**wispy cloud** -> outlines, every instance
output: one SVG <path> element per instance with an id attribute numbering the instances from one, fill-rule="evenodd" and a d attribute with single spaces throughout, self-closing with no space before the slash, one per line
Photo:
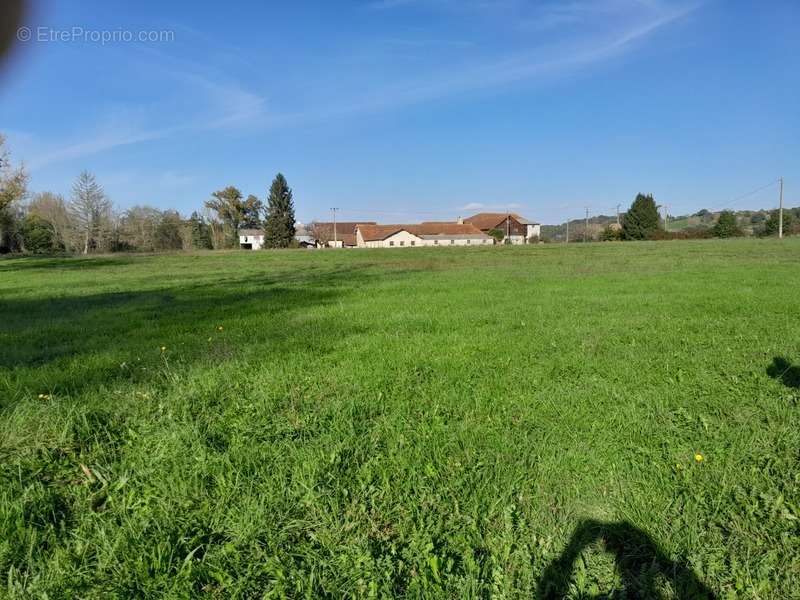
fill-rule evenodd
<path id="1" fill-rule="evenodd" d="M 134 144 L 149 142 L 200 131 L 244 132 L 273 127 L 288 127 L 401 107 L 519 83 L 540 83 L 623 55 L 644 40 L 695 10 L 697 4 L 665 5 L 658 0 L 575 0 L 571 2 L 553 2 L 538 6 L 529 22 L 535 27 L 552 27 L 567 23 L 594 22 L 599 16 L 606 26 L 604 31 L 592 30 L 591 35 L 577 35 L 553 45 L 539 45 L 492 59 L 482 58 L 477 50 L 443 58 L 438 56 L 424 69 L 394 80 L 390 67 L 379 76 L 355 74 L 356 84 L 344 88 L 358 91 L 331 99 L 320 94 L 320 100 L 296 111 L 286 110 L 293 98 L 280 97 L 283 109 L 272 107 L 266 94 L 251 83 L 244 84 L 220 66 L 168 56 L 160 50 L 147 50 L 155 54 L 146 66 L 185 97 L 193 97 L 195 110 L 177 122 L 164 123 L 163 114 L 118 115 L 88 129 L 90 134 L 40 149 L 28 163 L 30 170 L 39 170 L 55 163 L 74 160 Z M 448 0 L 380 0 L 369 5 L 375 8 L 397 8 L 417 2 L 437 6 L 497 9 L 498 3 L 475 0 L 459 3 Z M 473 43 L 440 37 L 389 38 L 391 43 L 410 45 L 462 45 L 472 51 Z M 226 48 L 226 61 L 238 53 L 250 73 L 253 56 L 237 48 Z M 311 98 L 317 97 L 312 80 L 304 93 Z M 499 0 L 504 7 L 518 0 Z M 616 16 L 624 14 L 626 18 L 620 25 Z"/>

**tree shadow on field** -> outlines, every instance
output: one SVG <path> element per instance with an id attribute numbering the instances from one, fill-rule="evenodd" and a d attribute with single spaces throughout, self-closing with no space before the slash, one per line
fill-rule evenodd
<path id="1" fill-rule="evenodd" d="M 584 520 L 577 526 L 564 552 L 546 568 L 538 586 L 538 597 L 547 600 L 561 600 L 569 597 L 573 569 L 582 552 L 587 548 L 600 543 L 604 550 L 613 553 L 617 568 L 621 578 L 621 588 L 594 598 L 617 599 L 639 599 L 656 600 L 664 598 L 659 584 L 667 580 L 671 585 L 676 599 L 714 599 L 714 594 L 698 578 L 684 561 L 673 561 L 666 556 L 646 533 L 627 522 L 607 523 L 594 520 Z"/>
<path id="2" fill-rule="evenodd" d="M 114 266 L 124 266 L 135 261 L 131 256 L 77 256 L 67 255 L 63 256 L 45 255 L 38 256 L 34 255 L 13 256 L 0 259 L 0 273 L 10 273 L 19 271 L 46 270 L 54 269 L 59 271 L 72 270 L 86 270 Z"/>
<path id="3" fill-rule="evenodd" d="M 800 388 L 800 365 L 794 365 L 787 359 L 783 357 L 774 357 L 772 364 L 767 369 L 767 374 L 774 379 L 778 380 L 786 386 L 792 388 Z"/>
<path id="4" fill-rule="evenodd" d="M 0 360 L 0 384 L 4 378 L 17 397 L 31 391 L 74 394 L 122 379 L 139 382 L 151 379 L 164 370 L 164 359 L 184 367 L 196 362 L 215 366 L 257 349 L 259 360 L 301 352 L 327 354 L 345 346 L 347 337 L 359 332 L 357 325 L 338 314 L 314 309 L 337 303 L 346 295 L 373 282 L 376 276 L 354 268 L 300 275 L 291 274 L 286 277 L 260 275 L 216 278 L 211 282 L 181 283 L 159 289 L 33 298 L 0 299 L 0 339 L 4 340 Z"/>

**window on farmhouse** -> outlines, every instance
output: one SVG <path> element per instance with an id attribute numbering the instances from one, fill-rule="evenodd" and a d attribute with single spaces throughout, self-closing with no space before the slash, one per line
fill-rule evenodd
<path id="1" fill-rule="evenodd" d="M 450 241 L 450 245 L 454 245 L 455 241 L 456 240 L 451 239 Z"/>
<path id="2" fill-rule="evenodd" d="M 471 244 L 471 240 L 469 238 L 466 242 L 468 245 Z"/>
<path id="3" fill-rule="evenodd" d="M 415 246 L 415 241 L 412 240 L 410 243 L 411 246 Z"/>
<path id="4" fill-rule="evenodd" d="M 438 240 L 434 240 L 434 245 L 438 245 L 439 244 Z"/>
<path id="5" fill-rule="evenodd" d="M 399 244 L 400 246 L 404 246 L 404 241 L 400 241 Z"/>
<path id="6" fill-rule="evenodd" d="M 390 248 L 392 246 L 394 246 L 394 241 L 390 241 L 389 244 Z"/>

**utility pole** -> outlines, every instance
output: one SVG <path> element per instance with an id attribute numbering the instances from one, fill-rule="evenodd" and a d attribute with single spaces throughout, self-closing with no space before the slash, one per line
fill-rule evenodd
<path id="1" fill-rule="evenodd" d="M 589 207 L 585 207 L 585 218 L 584 238 L 583 240 L 585 244 L 587 241 L 588 230 L 589 220 Z"/>
<path id="2" fill-rule="evenodd" d="M 569 217 L 566 222 L 566 242 L 568 245 L 569 241 L 569 222 L 570 224 Z"/>
<path id="3" fill-rule="evenodd" d="M 511 243 L 509 238 L 510 236 L 510 214 L 508 208 L 507 209 L 506 230 L 506 243 L 509 244 Z"/>
<path id="4" fill-rule="evenodd" d="M 619 228 L 620 226 L 620 206 L 622 205 L 618 204 L 616 206 L 616 221 Z"/>
<path id="5" fill-rule="evenodd" d="M 664 226 L 665 232 L 668 232 L 668 206 L 664 204 Z"/>
<path id="6" fill-rule="evenodd" d="M 337 237 L 336 216 L 336 212 L 341 209 L 337 208 L 331 208 L 331 209 L 333 216 L 333 225 L 334 245 L 334 249 L 335 247 L 336 249 L 338 240 Z"/>
<path id="7" fill-rule="evenodd" d="M 778 235 L 779 239 L 783 239 L 783 195 L 784 181 L 782 176 L 779 180 L 780 181 L 779 210 L 779 228 Z"/>

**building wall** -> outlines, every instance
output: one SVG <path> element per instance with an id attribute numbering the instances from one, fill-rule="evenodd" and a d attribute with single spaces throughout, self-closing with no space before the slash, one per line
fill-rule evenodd
<path id="1" fill-rule="evenodd" d="M 485 246 L 492 245 L 494 241 L 490 238 L 486 239 L 472 239 L 450 238 L 444 237 L 436 239 L 424 239 L 414 235 L 406 231 L 401 231 L 383 240 L 364 241 L 359 229 L 357 237 L 357 243 L 358 247 L 376 248 L 400 248 L 430 246 L 442 247 L 457 246 Z"/>
<path id="2" fill-rule="evenodd" d="M 240 243 L 240 247 L 244 244 L 251 244 L 253 250 L 259 250 L 263 248 L 263 236 L 249 236 L 239 235 Z"/>
<path id="3" fill-rule="evenodd" d="M 443 238 L 445 239 L 429 240 L 431 239 L 423 240 L 423 245 L 430 246 L 441 246 L 445 247 L 454 246 L 486 246 L 493 245 L 494 241 L 490 238 L 476 239 L 450 238 Z"/>
<path id="4" fill-rule="evenodd" d="M 383 240 L 366 241 L 365 246 L 368 247 L 377 248 L 384 247 L 388 248 L 390 247 L 394 248 L 420 246 L 425 245 L 425 241 L 418 237 L 406 231 L 400 231 Z"/>

